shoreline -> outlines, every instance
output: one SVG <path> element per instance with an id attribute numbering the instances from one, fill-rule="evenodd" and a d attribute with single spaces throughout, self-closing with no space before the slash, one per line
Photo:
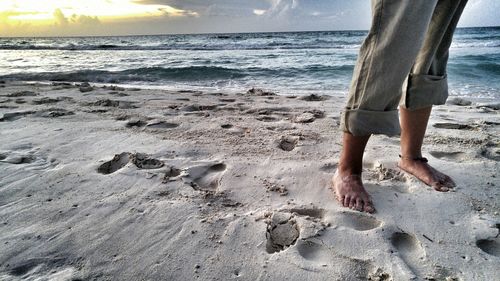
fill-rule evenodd
<path id="1" fill-rule="evenodd" d="M 434 166 L 451 176 L 458 185 L 453 192 L 439 193 L 396 169 L 398 137 L 374 136 L 368 145 L 365 158 L 363 179 L 377 209 L 375 215 L 363 214 L 339 207 L 328 185 L 336 166 L 341 138 L 338 124 L 344 96 L 284 96 L 258 90 L 238 93 L 159 90 L 105 86 L 65 84 L 53 85 L 14 83 L 7 81 L 0 91 L 0 279 L 41 278 L 66 280 L 79 279 L 228 280 L 279 280 L 285 275 L 291 280 L 366 280 L 403 280 L 433 278 L 440 280 L 495 280 L 499 265 L 500 183 L 498 174 L 500 157 L 500 119 L 498 101 L 467 98 L 435 107 L 424 143 L 424 154 Z"/>

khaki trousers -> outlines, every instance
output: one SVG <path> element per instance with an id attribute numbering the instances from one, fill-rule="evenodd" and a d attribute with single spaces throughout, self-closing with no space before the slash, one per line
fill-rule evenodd
<path id="1" fill-rule="evenodd" d="M 372 24 L 368 35 L 362 44 L 354 72 L 346 107 L 341 116 L 341 127 L 344 132 L 348 132 L 356 136 L 364 136 L 374 134 L 396 135 L 400 133 L 397 107 L 400 105 L 410 110 L 418 109 L 435 105 L 444 104 L 448 96 L 446 66 L 448 59 L 448 51 L 451 44 L 453 34 L 460 16 L 468 0 L 372 0 Z"/>

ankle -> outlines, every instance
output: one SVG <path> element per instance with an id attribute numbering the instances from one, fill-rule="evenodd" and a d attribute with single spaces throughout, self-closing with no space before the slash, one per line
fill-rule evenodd
<path id="1" fill-rule="evenodd" d="M 362 168 L 360 167 L 354 167 L 349 165 L 345 165 L 339 164 L 337 170 L 340 176 L 360 175 L 359 176 L 362 174 Z"/>

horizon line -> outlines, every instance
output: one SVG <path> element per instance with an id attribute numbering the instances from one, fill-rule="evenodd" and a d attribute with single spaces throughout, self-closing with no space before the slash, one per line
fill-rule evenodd
<path id="1" fill-rule="evenodd" d="M 212 32 L 190 33 L 173 33 L 151 34 L 138 34 L 116 35 L 68 35 L 60 36 L 56 35 L 50 36 L 0 36 L 0 39 L 11 38 L 74 38 L 97 37 L 114 37 L 153 36 L 168 36 L 191 35 L 213 35 L 236 34 L 243 34 L 276 33 L 296 33 L 319 32 L 368 32 L 368 29 L 346 29 L 342 30 L 295 30 L 285 31 L 255 31 L 233 32 Z M 500 28 L 500 24 L 499 26 L 470 26 L 458 27 L 455 29 L 485 28 Z"/>

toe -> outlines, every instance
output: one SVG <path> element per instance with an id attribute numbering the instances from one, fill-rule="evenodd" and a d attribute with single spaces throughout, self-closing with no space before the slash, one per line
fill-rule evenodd
<path id="1" fill-rule="evenodd" d="M 374 208 L 372 203 L 370 202 L 365 202 L 364 207 L 363 211 L 364 209 L 364 211 L 369 213 L 373 213 L 375 212 L 375 208 Z"/>
<path id="2" fill-rule="evenodd" d="M 352 197 L 349 204 L 349 208 L 354 209 L 355 209 L 356 203 L 356 198 L 354 197 Z"/>
<path id="3" fill-rule="evenodd" d="M 358 211 L 363 211 L 363 200 L 361 198 L 357 198 L 356 201 L 355 205 L 355 209 Z"/>
<path id="4" fill-rule="evenodd" d="M 431 185 L 433 186 L 435 190 L 443 192 L 447 192 L 449 190 L 448 187 L 447 187 L 440 182 L 436 182 Z"/>
<path id="5" fill-rule="evenodd" d="M 349 196 L 345 196 L 344 199 L 343 204 L 341 204 L 345 207 L 349 207 L 350 201 L 351 200 Z"/>

